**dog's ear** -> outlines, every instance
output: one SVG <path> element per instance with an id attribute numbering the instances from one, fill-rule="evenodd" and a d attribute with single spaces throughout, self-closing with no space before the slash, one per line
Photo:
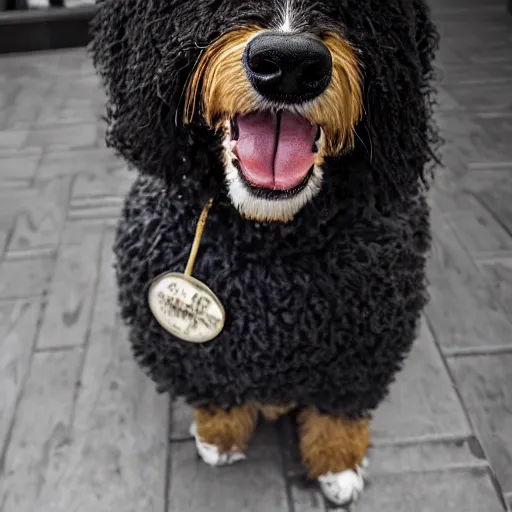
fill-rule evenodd
<path id="1" fill-rule="evenodd" d="M 215 169 L 215 163 L 219 161 L 216 138 L 206 127 L 196 124 L 186 127 L 182 121 L 183 93 L 189 75 L 201 51 L 196 45 L 188 43 L 193 37 L 194 21 L 185 28 L 185 21 L 174 15 L 183 5 L 183 0 L 171 0 L 147 2 L 143 0 L 98 0 L 98 12 L 91 26 L 92 41 L 90 47 L 93 62 L 101 79 L 107 96 L 106 116 L 107 124 L 107 144 L 116 149 L 121 156 L 142 173 L 162 177 L 170 186 L 185 179 L 212 181 L 205 173 L 207 169 Z M 188 174 L 184 178 L 184 168 Z"/>
<path id="2" fill-rule="evenodd" d="M 377 186 L 393 195 L 409 194 L 428 182 L 427 174 L 438 161 L 436 155 L 439 139 L 433 116 L 435 96 L 433 61 L 438 44 L 438 33 L 430 17 L 430 12 L 425 0 L 397 0 L 401 11 L 395 11 L 392 18 L 375 20 L 374 26 L 378 28 L 371 45 L 367 46 L 367 61 L 365 65 L 365 119 L 357 131 L 366 147 L 371 149 L 371 169 Z"/>

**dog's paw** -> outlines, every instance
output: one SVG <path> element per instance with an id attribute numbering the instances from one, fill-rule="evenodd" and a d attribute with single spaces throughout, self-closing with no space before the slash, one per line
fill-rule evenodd
<path id="1" fill-rule="evenodd" d="M 193 423 L 190 428 L 190 434 L 194 437 L 197 451 L 204 462 L 210 466 L 215 467 L 233 464 L 234 463 L 246 459 L 246 455 L 234 447 L 230 452 L 221 453 L 215 445 L 207 443 L 201 440 L 197 434 L 195 423 Z"/>
<path id="2" fill-rule="evenodd" d="M 347 505 L 358 500 L 364 488 L 364 477 L 366 468 L 368 464 L 367 458 L 362 462 L 362 467 L 355 470 L 348 470 L 336 473 L 328 473 L 321 476 L 318 479 L 322 492 L 327 499 L 336 505 Z"/>

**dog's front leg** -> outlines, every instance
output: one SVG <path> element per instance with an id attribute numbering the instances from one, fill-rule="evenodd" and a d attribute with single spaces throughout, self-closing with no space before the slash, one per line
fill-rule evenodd
<path id="1" fill-rule="evenodd" d="M 255 404 L 247 404 L 240 407 L 234 407 L 228 411 L 215 407 L 202 408 L 194 410 L 195 421 L 190 431 L 195 437 L 198 453 L 205 462 L 212 466 L 219 466 L 233 463 L 245 458 L 245 451 L 254 431 L 258 417 L 258 410 Z"/>
<path id="2" fill-rule="evenodd" d="M 363 468 L 366 464 L 366 455 L 369 445 L 369 423 L 367 419 L 355 420 L 349 420 L 342 417 L 321 413 L 314 408 L 303 410 L 299 416 L 300 434 L 300 446 L 302 459 L 309 472 L 309 477 L 318 480 L 325 496 L 337 505 L 344 505 L 358 498 L 364 487 L 363 474 Z"/>

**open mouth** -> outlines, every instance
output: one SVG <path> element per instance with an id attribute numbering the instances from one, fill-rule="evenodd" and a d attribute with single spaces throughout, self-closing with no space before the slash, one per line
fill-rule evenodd
<path id="1" fill-rule="evenodd" d="M 312 173 L 320 142 L 321 128 L 311 123 L 301 116 L 287 111 L 264 111 L 236 117 L 231 122 L 231 150 L 237 159 L 234 163 L 245 184 L 254 191 L 272 191 L 277 195 L 291 195 L 298 192 L 304 187 Z"/>

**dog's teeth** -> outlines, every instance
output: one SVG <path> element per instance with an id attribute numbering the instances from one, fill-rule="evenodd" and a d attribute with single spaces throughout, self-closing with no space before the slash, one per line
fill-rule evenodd
<path id="1" fill-rule="evenodd" d="M 237 144 L 237 141 L 235 140 L 231 140 L 230 143 L 230 150 L 233 151 L 234 151 L 235 148 Z"/>
<path id="2" fill-rule="evenodd" d="M 321 136 L 321 127 L 319 126 L 318 125 L 316 137 L 315 140 L 315 142 L 319 141 Z"/>

